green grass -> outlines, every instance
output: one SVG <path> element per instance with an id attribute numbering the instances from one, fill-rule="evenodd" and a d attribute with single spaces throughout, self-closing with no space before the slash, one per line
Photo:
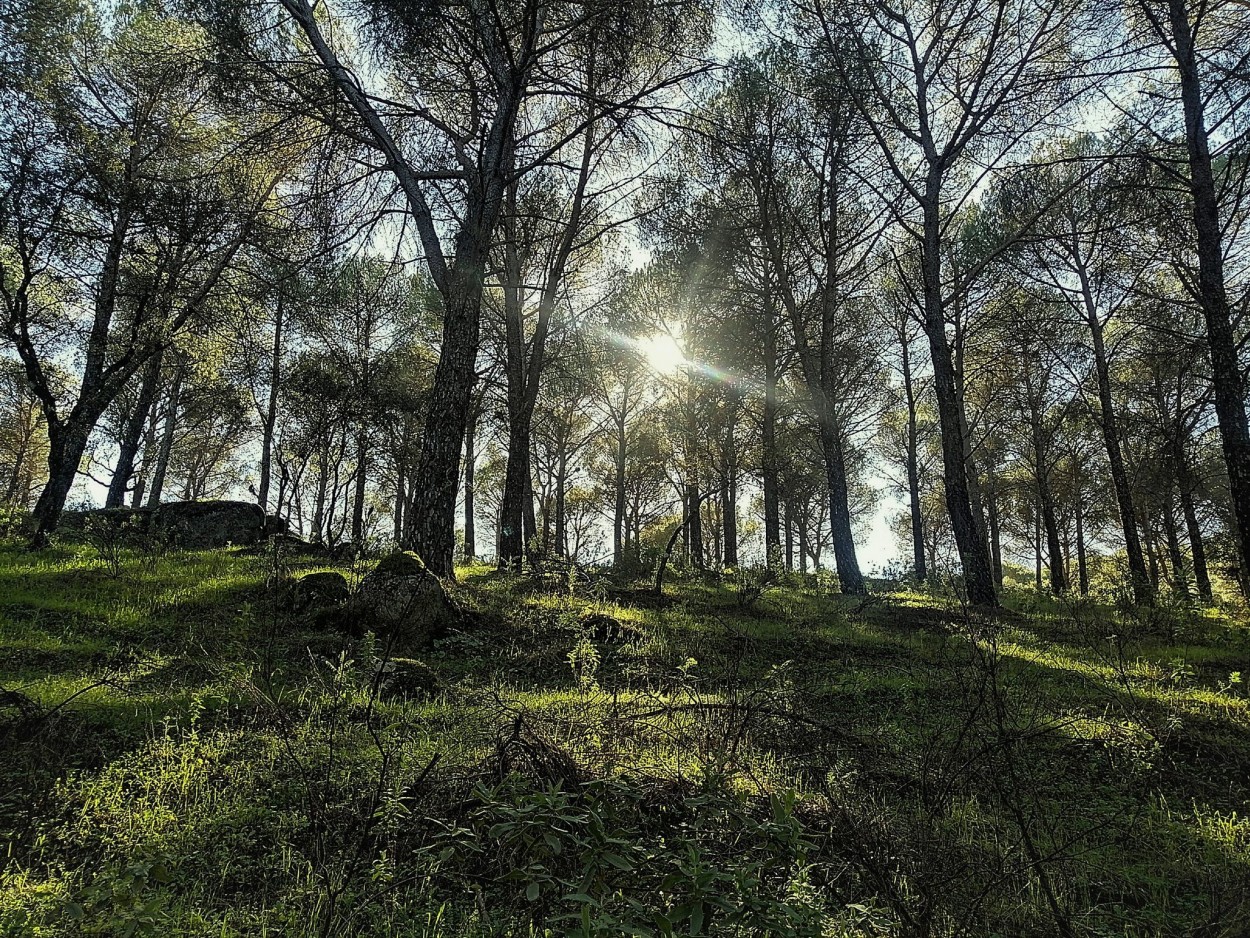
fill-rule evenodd
<path id="1" fill-rule="evenodd" d="M 905 591 L 862 600 L 826 594 L 798 577 L 744 610 L 731 583 L 675 576 L 661 606 L 604 581 L 575 596 L 479 566 L 462 571 L 456 595 L 470 613 L 466 626 L 426 649 L 391 648 L 391 654 L 419 658 L 438 675 L 436 690 L 410 698 L 376 694 L 371 661 L 384 652 L 385 636 L 353 639 L 276 608 L 266 584 L 281 572 L 270 558 L 225 550 L 166 556 L 125 555 L 114 572 L 88 547 L 64 545 L 38 555 L 0 547 L 0 685 L 23 696 L 0 711 L 0 935 L 983 935 L 1243 935 L 1250 917 L 1250 694 L 1250 627 L 1233 613 L 1171 606 L 1141 615 L 1106 604 L 1011 594 L 997 617 L 968 614 L 952 598 Z M 580 616 L 606 612 L 642 633 L 639 641 L 603 647 L 582 639 Z"/>

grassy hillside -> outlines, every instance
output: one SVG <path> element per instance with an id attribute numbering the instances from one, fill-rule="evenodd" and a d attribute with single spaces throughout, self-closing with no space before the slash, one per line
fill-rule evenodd
<path id="1" fill-rule="evenodd" d="M 283 572 L 273 558 L 226 551 L 181 555 L 121 555 L 112 566 L 86 546 L 39 553 L 0 549 L 0 765 L 0 935 L 774 935 L 1229 936 L 1250 934 L 1250 699 L 1250 632 L 1244 621 L 1174 605 L 1142 615 L 1085 602 L 1061 607 L 1022 593 L 991 620 L 936 595 L 882 594 L 865 601 L 830 596 L 798 578 L 748 603 L 738 583 L 674 579 L 663 604 L 611 584 L 500 577 L 483 567 L 463 571 L 456 596 L 469 612 L 465 627 L 421 651 L 320 628 L 321 616 L 283 612 L 267 585 Z M 603 642 L 582 621 L 596 612 L 621 622 Z M 377 658 L 402 658 L 394 675 L 377 676 Z"/>

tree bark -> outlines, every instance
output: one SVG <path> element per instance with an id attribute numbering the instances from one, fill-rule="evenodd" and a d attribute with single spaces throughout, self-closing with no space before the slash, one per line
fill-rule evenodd
<path id="1" fill-rule="evenodd" d="M 826 487 L 830 513 L 830 534 L 841 593 L 864 594 L 867 590 L 857 559 L 849 510 L 849 493 L 841 435 L 833 424 L 832 415 L 827 415 L 820 423 L 820 435 L 825 468 Z"/>
<path id="2" fill-rule="evenodd" d="M 964 583 L 969 601 L 976 605 L 994 606 L 998 604 L 987 544 L 978 535 L 970 498 L 962 415 L 956 389 L 956 379 L 950 347 L 946 337 L 946 325 L 942 289 L 940 244 L 941 224 L 939 191 L 936 180 L 931 175 L 923 201 L 924 246 L 921 255 L 925 319 L 924 324 L 930 348 L 943 454 L 944 493 L 964 577 Z"/>
<path id="3" fill-rule="evenodd" d="M 355 479 L 351 520 L 351 542 L 358 549 L 362 548 L 365 534 L 364 520 L 369 462 L 369 447 L 366 430 L 363 426 L 358 430 Z"/>
<path id="4" fill-rule="evenodd" d="M 407 499 L 405 474 L 407 470 L 401 460 L 396 467 L 396 491 L 394 500 L 393 519 L 393 538 L 396 544 L 401 542 L 403 529 L 403 516 Z M 281 504 L 279 499 L 279 509 Z"/>
<path id="5" fill-rule="evenodd" d="M 685 498 L 687 509 L 687 528 L 689 555 L 692 566 L 696 569 L 703 569 L 705 565 L 701 506 L 705 495 L 701 495 L 699 491 L 697 475 L 693 480 L 687 484 Z"/>
<path id="6" fill-rule="evenodd" d="M 1165 538 L 1172 574 L 1172 585 L 1174 590 L 1184 597 L 1189 595 L 1188 575 L 1184 564 L 1184 557 L 1182 552 L 1171 499 L 1171 486 L 1169 485 L 1162 506 L 1162 516 Z"/>
<path id="7" fill-rule="evenodd" d="M 778 408 L 777 390 L 778 386 L 777 327 L 775 312 L 770 293 L 766 291 L 764 305 L 765 316 L 764 357 L 765 382 L 762 419 L 761 452 L 761 476 L 764 514 L 765 558 L 769 568 L 777 566 L 781 545 L 779 470 L 776 436 Z"/>
<path id="8" fill-rule="evenodd" d="M 913 573 L 917 581 L 923 583 L 928 579 L 924 542 L 923 518 L 921 508 L 918 454 L 919 450 L 918 405 L 914 384 L 910 356 L 910 345 L 905 327 L 900 333 L 904 389 L 907 408 L 906 453 L 906 468 L 913 553 Z"/>
<path id="9" fill-rule="evenodd" d="M 613 567 L 619 571 L 623 563 L 626 535 L 626 510 L 627 506 L 626 479 L 627 439 L 626 431 L 626 410 L 624 402 L 615 422 L 616 430 L 614 472 L 613 550 Z"/>
<path id="10" fill-rule="evenodd" d="M 279 289 L 276 302 L 275 328 L 271 352 L 267 406 L 262 425 L 260 475 L 257 496 L 258 504 L 266 513 L 269 509 L 269 494 L 271 485 L 273 448 L 277 418 L 282 359 L 284 316 L 282 291 Z"/>
<path id="11" fill-rule="evenodd" d="M 721 497 L 723 547 L 723 566 L 736 568 L 739 564 L 738 547 L 738 535 L 736 513 L 737 494 L 736 487 L 736 471 L 728 469 L 722 478 Z"/>
<path id="12" fill-rule="evenodd" d="M 1089 582 L 1087 552 L 1084 527 L 1084 502 L 1083 493 L 1081 488 L 1079 471 L 1074 470 L 1075 529 L 1077 559 L 1078 565 L 1078 588 L 1082 597 L 1089 594 Z"/>
<path id="13" fill-rule="evenodd" d="M 997 484 L 991 484 L 986 500 L 989 530 L 991 558 L 994 581 L 997 589 L 1001 590 L 1003 585 L 1003 570 L 1000 523 Z"/>
<path id="14" fill-rule="evenodd" d="M 1035 472 L 1038 500 L 1047 543 L 1049 576 L 1052 593 L 1060 595 L 1067 591 L 1068 585 L 1052 488 L 1050 482 L 1050 462 L 1049 449 L 1042 423 L 1040 404 L 1033 396 L 1032 387 L 1028 386 L 1030 413 L 1030 425 L 1034 448 Z"/>
<path id="15" fill-rule="evenodd" d="M 1216 412 L 1229 482 L 1239 560 L 1239 577 L 1243 595 L 1250 597 L 1250 427 L 1245 406 L 1246 392 L 1225 284 L 1222 225 L 1204 110 L 1204 94 L 1195 46 L 1194 34 L 1185 0 L 1167 0 L 1172 52 L 1177 65 L 1183 106 L 1193 221 L 1195 225 L 1199 271 L 1198 293 L 1206 325 Z M 1156 20 L 1156 28 L 1163 34 L 1163 25 Z"/>
<path id="16" fill-rule="evenodd" d="M 464 464 L 464 513 L 465 517 L 464 536 L 464 558 L 467 563 L 472 563 L 476 556 L 476 530 L 475 507 L 476 492 L 475 488 L 477 423 L 480 417 L 480 406 L 473 408 L 466 426 Z"/>
<path id="17" fill-rule="evenodd" d="M 525 506 L 531 489 L 530 474 L 530 421 L 518 415 L 509 414 L 508 451 L 502 500 L 502 507 L 499 563 L 501 567 L 519 572 L 525 555 L 526 533 Z"/>
<path id="18" fill-rule="evenodd" d="M 554 507 L 554 550 L 557 556 L 562 557 L 567 556 L 566 490 L 568 470 L 568 454 L 562 449 L 558 458 L 558 464 L 555 476 Z"/>
<path id="19" fill-rule="evenodd" d="M 1194 496 L 1196 484 L 1185 454 L 1183 446 L 1179 446 L 1176 458 L 1178 473 L 1178 485 L 1181 505 L 1191 552 L 1196 588 L 1201 599 L 1209 604 L 1213 601 L 1213 593 L 1201 530 L 1197 516 Z"/>
<path id="20" fill-rule="evenodd" d="M 143 370 L 140 388 L 135 406 L 125 426 L 119 448 L 119 454 L 105 502 L 105 508 L 118 508 L 123 506 L 127 490 L 134 471 L 135 461 L 160 384 L 162 356 L 158 351 L 148 361 Z"/>
<path id="21" fill-rule="evenodd" d="M 151 508 L 160 504 L 162 497 L 172 449 L 176 434 L 182 384 L 184 380 L 186 365 L 180 362 L 176 369 L 167 401 L 159 451 L 147 497 L 147 507 Z"/>
<path id="22" fill-rule="evenodd" d="M 1095 303 L 1086 268 L 1079 255 L 1074 254 L 1086 317 L 1091 336 L 1097 376 L 1101 429 L 1114 489 L 1135 601 L 1143 606 L 1153 601 L 1151 581 L 1147 570 L 1136 523 L 1136 511 L 1121 446 L 1111 385 L 1109 364 L 1105 345 L 1103 325 Z"/>

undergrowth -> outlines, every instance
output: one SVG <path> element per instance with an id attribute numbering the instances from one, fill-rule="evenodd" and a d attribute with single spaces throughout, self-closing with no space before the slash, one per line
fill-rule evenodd
<path id="1" fill-rule="evenodd" d="M 271 602 L 276 561 L 231 550 L 171 556 L 113 545 L 0 552 L 0 841 L 0 935 L 45 936 L 616 935 L 975 936 L 1242 935 L 1250 915 L 1250 711 L 1247 625 L 1233 616 L 1178 605 L 1142 613 L 1123 605 L 1011 595 L 1001 615 L 979 616 L 948 596 L 901 592 L 843 599 L 812 578 L 669 578 L 665 597 L 599 578 L 508 577 L 474 567 L 456 589 L 468 623 L 424 650 L 327 631 Z M 419 673 L 412 686 L 382 680 L 379 660 Z M 586 622 L 619 623 L 607 636 L 588 631 Z"/>

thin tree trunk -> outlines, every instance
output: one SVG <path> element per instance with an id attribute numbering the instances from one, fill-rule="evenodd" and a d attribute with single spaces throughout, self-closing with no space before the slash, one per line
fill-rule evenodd
<path id="1" fill-rule="evenodd" d="M 362 548 L 364 541 L 364 520 L 369 462 L 369 449 L 366 430 L 362 427 L 358 432 L 356 460 L 355 482 L 351 520 L 351 542 L 358 549 Z"/>
<path id="2" fill-rule="evenodd" d="M 1188 538 L 1190 544 L 1196 588 L 1201 599 L 1209 604 L 1213 601 L 1213 593 L 1201 530 L 1198 520 L 1194 501 L 1195 481 L 1182 447 L 1180 447 L 1177 457 L 1179 495 Z"/>
<path id="3" fill-rule="evenodd" d="M 799 507 L 797 530 L 798 544 L 798 564 L 800 573 L 807 574 L 810 545 L 809 547 L 808 512 L 809 505 L 805 503 Z"/>
<path id="4" fill-rule="evenodd" d="M 736 487 L 734 483 L 735 473 L 728 468 L 723 474 L 721 480 L 720 495 L 722 519 L 723 561 L 724 567 L 737 567 L 739 562 L 738 557 L 738 538 L 736 518 Z"/>
<path id="5" fill-rule="evenodd" d="M 626 510 L 627 506 L 626 479 L 627 439 L 626 433 L 626 412 L 624 401 L 616 423 L 616 440 L 614 474 L 613 548 L 613 567 L 619 571 L 623 563 L 627 528 Z"/>
<path id="6" fill-rule="evenodd" d="M 1058 526 L 1054 500 L 1049 478 L 1048 461 L 1048 453 L 1041 439 L 1042 433 L 1039 424 L 1040 418 L 1034 413 L 1034 430 L 1036 469 L 1036 481 L 1039 506 L 1047 544 L 1048 565 L 1051 589 L 1054 594 L 1060 595 L 1067 591 L 1068 584 Z"/>
<path id="7" fill-rule="evenodd" d="M 920 490 L 918 453 L 919 449 L 918 406 L 914 385 L 910 357 L 910 343 L 904 327 L 900 334 L 902 350 L 902 363 L 904 387 L 907 409 L 906 468 L 913 553 L 913 573 L 917 581 L 923 583 L 929 578 L 926 564 Z"/>
<path id="8" fill-rule="evenodd" d="M 403 529 L 403 515 L 406 503 L 406 496 L 405 467 L 401 460 L 396 467 L 396 489 L 393 513 L 393 537 L 397 545 L 401 541 Z"/>
<path id="9" fill-rule="evenodd" d="M 268 512 L 272 470 L 272 457 L 276 426 L 281 375 L 284 323 L 283 294 L 280 288 L 277 295 L 275 326 L 270 362 L 269 389 L 267 404 L 262 426 L 260 475 L 257 499 L 262 510 Z"/>
<path id="10" fill-rule="evenodd" d="M 135 406 L 125 426 L 119 448 L 119 454 L 105 501 L 105 508 L 121 508 L 125 501 L 125 495 L 134 472 L 134 464 L 160 383 L 162 355 L 158 352 L 152 356 L 144 367 L 139 392 Z"/>
<path id="11" fill-rule="evenodd" d="M 761 460 L 764 519 L 765 553 L 766 564 L 771 568 L 776 565 L 781 543 L 779 469 L 776 436 L 778 372 L 777 349 L 777 323 L 770 294 L 765 293 L 765 321 L 764 359 L 765 382 L 762 421 Z"/>
<path id="12" fill-rule="evenodd" d="M 1042 539 L 1043 525 L 1040 492 L 1035 489 L 1034 496 L 1034 533 L 1035 573 L 1035 589 L 1040 592 L 1043 587 L 1043 554 Z"/>
<path id="13" fill-rule="evenodd" d="M 323 441 L 322 448 L 319 454 L 319 465 L 318 482 L 312 524 L 312 539 L 317 542 L 322 542 L 326 540 L 327 527 L 326 516 L 326 505 L 329 492 L 330 471 L 329 466 L 329 452 L 330 442 L 328 438 Z"/>
<path id="14" fill-rule="evenodd" d="M 1189 584 L 1171 501 L 1170 484 L 1163 503 L 1162 518 L 1165 538 L 1172 574 L 1172 585 L 1174 590 L 1183 596 L 1189 596 Z"/>
<path id="15" fill-rule="evenodd" d="M 555 512 L 554 550 L 557 556 L 562 557 L 567 556 L 566 490 L 568 470 L 568 455 L 562 449 L 558 458 L 558 465 L 555 480 L 555 490 L 554 494 Z"/>
<path id="16" fill-rule="evenodd" d="M 996 587 L 1001 590 L 1003 583 L 1003 570 L 1000 523 L 997 484 L 990 486 L 987 498 L 987 509 L 989 528 L 992 568 Z"/>
<path id="17" fill-rule="evenodd" d="M 180 363 L 176 369 L 167 402 L 160 446 L 147 499 L 147 507 L 151 508 L 160 504 L 163 494 L 164 485 L 177 428 L 181 390 L 185 372 L 185 363 Z"/>
<path id="18" fill-rule="evenodd" d="M 476 556 L 476 497 L 475 480 L 477 451 L 476 446 L 477 425 L 480 415 L 480 407 L 475 407 L 466 426 L 464 466 L 464 513 L 465 517 L 464 536 L 464 558 L 467 563 L 472 563 Z"/>
<path id="19" fill-rule="evenodd" d="M 1136 511 L 1121 446 L 1111 385 L 1109 364 L 1105 346 L 1103 326 L 1095 303 L 1087 272 L 1082 262 L 1076 265 L 1080 281 L 1087 322 L 1090 330 L 1096 368 L 1100 409 L 1100 423 L 1118 508 L 1135 602 L 1148 605 L 1152 600 L 1152 589 L 1143 554 L 1136 521 Z"/>
<path id="20" fill-rule="evenodd" d="M 1087 553 L 1084 526 L 1084 503 L 1083 494 L 1081 490 L 1079 474 L 1074 472 L 1075 521 L 1076 548 L 1078 565 L 1078 588 L 1082 597 L 1089 594 L 1089 582 Z"/>
<path id="21" fill-rule="evenodd" d="M 791 504 L 791 498 L 787 497 L 783 503 L 784 527 L 784 551 L 785 567 L 787 571 L 794 571 L 794 545 L 793 514 Z"/>

